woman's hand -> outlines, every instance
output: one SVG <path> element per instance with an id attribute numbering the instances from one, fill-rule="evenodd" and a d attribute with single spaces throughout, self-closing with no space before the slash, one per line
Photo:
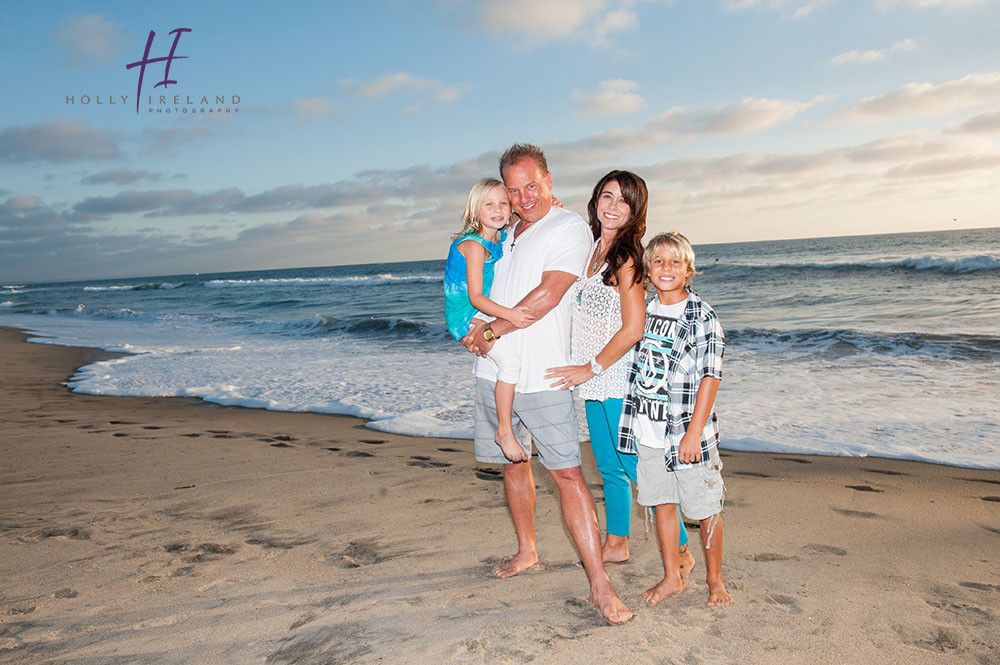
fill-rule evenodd
<path id="1" fill-rule="evenodd" d="M 520 306 L 510 310 L 510 316 L 506 317 L 505 318 L 519 329 L 527 327 L 537 321 L 537 317 L 530 313 L 530 312 L 526 307 Z"/>
<path id="2" fill-rule="evenodd" d="M 557 379 L 550 387 L 564 390 L 583 383 L 593 377 L 594 373 L 589 364 L 582 364 L 548 368 L 544 378 L 549 379 Z"/>

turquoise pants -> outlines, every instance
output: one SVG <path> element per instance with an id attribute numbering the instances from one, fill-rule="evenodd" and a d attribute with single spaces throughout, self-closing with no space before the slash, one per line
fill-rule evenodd
<path id="1" fill-rule="evenodd" d="M 631 483 L 636 482 L 637 455 L 619 453 L 617 449 L 618 427 L 622 411 L 623 399 L 612 398 L 603 401 L 585 400 L 585 409 L 593 452 L 603 483 L 606 514 L 606 528 L 608 534 L 624 537 L 629 535 L 633 496 Z M 689 539 L 678 507 L 679 532 L 679 546 L 685 545 Z"/>

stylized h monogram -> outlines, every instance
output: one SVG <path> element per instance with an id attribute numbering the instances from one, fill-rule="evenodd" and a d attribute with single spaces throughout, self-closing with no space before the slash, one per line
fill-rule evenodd
<path id="1" fill-rule="evenodd" d="M 125 69 L 131 69 L 137 66 L 140 66 L 136 102 L 137 115 L 139 112 L 139 100 L 141 96 L 142 86 L 146 65 L 159 62 L 166 62 L 165 66 L 164 79 L 154 85 L 154 88 L 161 86 L 167 87 L 170 84 L 176 84 L 178 81 L 169 79 L 169 72 L 172 60 L 177 59 L 185 59 L 189 56 L 175 56 L 174 54 L 179 40 L 183 32 L 191 32 L 191 29 L 184 28 L 180 28 L 171 31 L 167 34 L 176 34 L 168 56 L 164 57 L 154 58 L 149 57 L 150 49 L 155 36 L 155 32 L 151 30 L 148 37 L 143 58 L 143 59 L 127 65 Z"/>

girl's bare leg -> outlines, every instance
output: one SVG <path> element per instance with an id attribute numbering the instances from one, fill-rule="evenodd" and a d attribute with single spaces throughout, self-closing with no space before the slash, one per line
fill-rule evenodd
<path id="1" fill-rule="evenodd" d="M 523 448 L 514 435 L 512 428 L 512 413 L 515 388 L 515 384 L 497 381 L 495 385 L 495 398 L 497 410 L 498 426 L 495 435 L 495 440 L 502 450 L 506 458 L 512 462 L 519 462 L 526 461 L 528 457 Z"/>

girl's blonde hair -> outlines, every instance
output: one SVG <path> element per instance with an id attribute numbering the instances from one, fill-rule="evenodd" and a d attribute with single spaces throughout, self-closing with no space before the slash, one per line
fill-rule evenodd
<path id="1" fill-rule="evenodd" d="M 479 210 L 484 200 L 490 191 L 497 186 L 505 187 L 501 181 L 495 178 L 489 177 L 481 179 L 474 184 L 470 190 L 465 211 L 463 217 L 463 229 L 452 237 L 455 239 L 470 233 L 481 234 L 482 224 L 478 217 Z"/>
<path id="2" fill-rule="evenodd" d="M 685 287 L 690 287 L 694 276 L 701 273 L 695 270 L 695 253 L 691 244 L 687 238 L 678 231 L 672 231 L 668 233 L 661 233 L 652 238 L 647 245 L 643 254 L 643 261 L 646 274 L 648 275 L 651 262 L 657 249 L 663 245 L 678 255 L 686 263 L 685 276 Z"/>

